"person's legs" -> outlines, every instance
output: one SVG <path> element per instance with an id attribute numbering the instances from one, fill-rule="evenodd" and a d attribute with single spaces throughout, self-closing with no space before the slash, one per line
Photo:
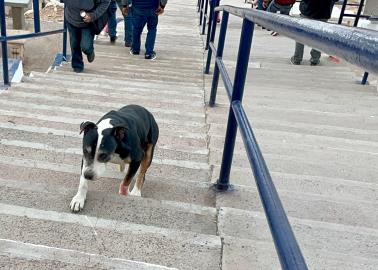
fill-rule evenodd
<path id="1" fill-rule="evenodd" d="M 133 8 L 132 22 L 133 26 L 133 33 L 132 38 L 133 36 L 132 48 L 132 52 L 135 54 L 139 54 L 140 50 L 141 42 L 141 35 L 144 27 L 147 21 L 147 17 L 143 12 L 143 10 Z"/>
<path id="2" fill-rule="evenodd" d="M 124 34 L 124 38 L 125 46 L 128 45 L 130 45 L 126 47 L 130 47 L 132 43 L 133 29 L 132 12 L 129 12 L 128 15 L 124 16 L 124 28 L 125 30 Z"/>
<path id="3" fill-rule="evenodd" d="M 81 39 L 80 46 L 83 53 L 87 55 L 87 58 L 89 62 L 92 62 L 94 59 L 94 49 L 93 45 L 94 35 L 91 30 L 90 28 L 82 28 L 81 30 L 82 34 L 81 35 Z"/>
<path id="4" fill-rule="evenodd" d="M 113 42 L 116 40 L 117 30 L 116 32 L 117 25 L 116 16 L 117 6 L 116 1 L 111 0 L 109 10 L 108 28 L 108 32 L 110 39 L 111 42 Z"/>
<path id="5" fill-rule="evenodd" d="M 146 39 L 145 47 L 146 51 L 146 56 L 151 54 L 154 53 L 154 48 L 156 37 L 158 21 L 158 16 L 156 15 L 154 10 L 151 10 L 149 15 L 147 18 L 147 27 L 148 31 Z"/>
<path id="6" fill-rule="evenodd" d="M 70 40 L 71 53 L 72 57 L 71 65 L 74 70 L 78 72 L 83 70 L 84 66 L 81 49 L 80 45 L 81 39 L 81 29 L 76 27 L 72 25 L 67 22 L 67 27 L 69 32 Z"/>
<path id="7" fill-rule="evenodd" d="M 277 11 L 279 11 L 281 6 L 277 4 L 273 1 L 271 2 L 270 3 L 266 11 L 273 13 L 277 13 Z"/>
<path id="8" fill-rule="evenodd" d="M 258 0 L 257 5 L 257 9 L 260 10 L 264 10 L 263 4 L 263 0 Z"/>
<path id="9" fill-rule="evenodd" d="M 290 11 L 292 7 L 292 5 L 280 5 L 280 14 L 287 15 L 289 15 Z"/>
<path id="10" fill-rule="evenodd" d="M 299 65 L 303 59 L 304 47 L 304 45 L 300 43 L 296 42 L 294 55 L 291 59 L 291 62 L 294 64 Z"/>

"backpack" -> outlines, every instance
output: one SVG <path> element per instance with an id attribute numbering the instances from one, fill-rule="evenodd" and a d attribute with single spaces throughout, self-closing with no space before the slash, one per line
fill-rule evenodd
<path id="1" fill-rule="evenodd" d="M 292 5 L 297 1 L 295 0 L 274 0 L 274 2 L 280 5 L 284 5 L 284 6 L 288 5 Z M 323 0 L 319 0 L 321 1 Z"/>
<path id="2" fill-rule="evenodd" d="M 111 11 L 110 10 L 110 4 L 109 6 L 105 12 L 96 20 L 91 23 L 91 28 L 93 33 L 96 35 L 100 34 L 108 22 L 110 15 Z M 101 2 L 101 0 L 94 0 L 94 9 L 98 8 L 97 7 Z"/>

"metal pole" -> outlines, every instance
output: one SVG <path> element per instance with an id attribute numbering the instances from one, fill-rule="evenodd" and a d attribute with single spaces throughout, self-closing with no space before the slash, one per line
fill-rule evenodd
<path id="1" fill-rule="evenodd" d="M 34 27 L 35 33 L 39 33 L 41 31 L 40 28 L 40 24 L 39 7 L 39 0 L 33 0 L 33 7 L 34 23 Z"/>
<path id="2" fill-rule="evenodd" d="M 362 85 L 366 85 L 367 83 L 369 73 L 367 72 L 365 72 L 362 79 L 361 83 Z"/>
<path id="3" fill-rule="evenodd" d="M 202 25 L 203 21 L 202 23 L 203 16 L 203 12 L 204 2 L 206 0 L 201 0 L 200 15 L 200 21 L 199 25 Z"/>
<path id="4" fill-rule="evenodd" d="M 254 23 L 244 18 L 243 23 L 236 68 L 235 76 L 234 80 L 232 98 L 229 110 L 229 115 L 223 154 L 221 169 L 219 178 L 216 185 L 216 189 L 219 191 L 225 191 L 230 188 L 229 179 L 232 162 L 235 143 L 237 131 L 237 124 L 235 116 L 233 110 L 232 106 L 232 102 L 237 101 L 241 102 L 243 98 L 244 88 L 248 67 L 249 58 L 252 41 L 254 27 Z"/>
<path id="5" fill-rule="evenodd" d="M 63 33 L 63 53 L 62 51 L 63 59 L 61 60 L 66 61 L 67 61 L 67 30 L 68 32 L 67 27 L 67 23 L 64 17 L 64 23 L 63 27 L 65 31 Z"/>
<path id="6" fill-rule="evenodd" d="M 2 47 L 2 53 L 3 73 L 3 79 L 4 85 L 10 86 L 9 77 L 8 64 L 7 45 L 7 40 L 3 40 L 1 43 Z M 5 11 L 5 7 L 4 0 L 0 0 L 0 7 L 1 33 L 1 37 L 6 37 L 6 24 Z"/>
<path id="7" fill-rule="evenodd" d="M 201 34 L 204 35 L 205 33 L 206 22 L 206 18 L 205 15 L 207 16 L 208 7 L 209 3 L 209 0 L 206 0 L 205 4 L 205 8 L 204 10 L 202 24 L 203 22 L 202 26 L 202 30 Z"/>
<path id="8" fill-rule="evenodd" d="M 219 13 L 217 10 L 214 14 L 214 15 L 213 19 L 211 23 L 212 23 L 211 31 L 210 35 L 207 36 L 209 37 L 207 40 L 206 48 L 204 48 L 209 50 L 208 53 L 206 65 L 204 74 L 209 74 L 210 67 L 212 54 L 212 50 L 209 46 L 209 43 L 213 43 L 215 39 L 216 30 L 217 24 L 217 17 Z M 216 0 L 218 1 L 220 0 Z"/>
<path id="9" fill-rule="evenodd" d="M 218 47 L 216 52 L 216 56 L 222 58 L 223 54 L 224 47 L 227 30 L 228 23 L 229 13 L 224 11 L 223 13 L 221 27 L 218 42 Z M 219 79 L 219 68 L 216 62 L 215 64 L 214 71 L 211 90 L 210 98 L 209 102 L 209 106 L 212 107 L 215 105 L 217 90 Z M 211 50 L 209 50 L 208 53 L 208 57 L 206 66 L 210 66 L 211 58 Z M 215 32 L 215 27 L 214 30 Z"/>
<path id="10" fill-rule="evenodd" d="M 205 49 L 206 50 L 210 49 L 209 48 L 209 44 L 211 36 L 212 35 L 216 36 L 215 35 L 215 31 L 212 31 L 213 27 L 215 29 L 217 22 L 217 17 L 219 13 L 219 11 L 218 11 L 214 13 L 214 9 L 219 6 L 219 1 L 221 0 L 210 0 L 211 2 L 211 6 L 209 19 L 206 44 Z M 213 42 L 214 40 L 214 36 L 212 40 Z"/>
<path id="11" fill-rule="evenodd" d="M 364 0 L 360 0 L 360 4 L 356 15 L 354 23 L 354 27 L 357 27 L 358 25 L 359 20 L 362 12 L 362 9 L 364 5 Z"/>
<path id="12" fill-rule="evenodd" d="M 347 4 L 347 0 L 344 0 L 343 3 L 339 18 L 338 23 L 338 24 L 342 24 L 342 22 L 344 15 Z"/>

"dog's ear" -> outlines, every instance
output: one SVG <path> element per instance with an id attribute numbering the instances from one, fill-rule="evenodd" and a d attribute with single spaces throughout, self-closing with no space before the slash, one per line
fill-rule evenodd
<path id="1" fill-rule="evenodd" d="M 121 126 L 117 126 L 119 127 L 114 127 L 113 130 L 113 134 L 118 141 L 124 140 L 123 139 L 125 135 L 125 128 Z"/>
<path id="2" fill-rule="evenodd" d="M 80 126 L 80 133 L 79 133 L 80 135 L 83 131 L 84 133 L 84 134 L 88 132 L 91 128 L 92 129 L 96 127 L 96 124 L 92 122 L 88 121 L 86 122 L 82 122 Z"/>

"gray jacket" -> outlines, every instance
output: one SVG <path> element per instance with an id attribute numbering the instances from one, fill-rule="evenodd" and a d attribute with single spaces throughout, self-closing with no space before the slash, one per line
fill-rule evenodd
<path id="1" fill-rule="evenodd" d="M 79 13 L 83 10 L 86 11 L 88 15 L 90 15 L 93 21 L 97 20 L 103 13 L 107 11 L 111 0 L 61 0 L 65 5 L 65 18 L 67 22 L 76 27 L 80 28 L 84 28 L 89 26 L 89 24 L 84 22 Z M 96 7 L 94 6 L 96 2 Z"/>

